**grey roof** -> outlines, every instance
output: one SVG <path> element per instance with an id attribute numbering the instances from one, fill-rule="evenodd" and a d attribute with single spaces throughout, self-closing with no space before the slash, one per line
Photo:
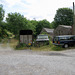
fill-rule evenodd
<path id="1" fill-rule="evenodd" d="M 72 26 L 63 25 L 59 25 L 59 26 L 67 28 L 72 28 Z"/>
<path id="2" fill-rule="evenodd" d="M 44 28 L 44 30 L 48 33 L 53 33 L 54 29 Z"/>

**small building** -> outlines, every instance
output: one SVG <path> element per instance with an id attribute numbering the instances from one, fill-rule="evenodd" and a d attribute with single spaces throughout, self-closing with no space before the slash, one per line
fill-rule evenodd
<path id="1" fill-rule="evenodd" d="M 32 45 L 33 41 L 32 42 L 33 38 L 33 34 L 32 30 L 20 30 L 20 35 L 19 39 L 20 43 L 23 43 L 27 45 Z"/>
<path id="2" fill-rule="evenodd" d="M 72 35 L 72 26 L 60 25 L 54 30 L 54 36 L 63 35 Z"/>
<path id="3" fill-rule="evenodd" d="M 44 28 L 43 28 L 40 33 L 41 34 L 48 34 L 48 37 L 49 35 L 52 39 L 53 37 L 53 33 L 54 29 Z"/>

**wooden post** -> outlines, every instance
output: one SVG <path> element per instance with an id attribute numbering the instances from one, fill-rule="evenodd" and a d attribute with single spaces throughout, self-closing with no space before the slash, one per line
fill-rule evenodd
<path id="1" fill-rule="evenodd" d="M 73 1 L 73 14 L 74 12 L 73 17 L 73 27 L 72 25 L 73 29 L 72 27 L 73 31 L 73 35 L 75 35 L 75 6 Z"/>

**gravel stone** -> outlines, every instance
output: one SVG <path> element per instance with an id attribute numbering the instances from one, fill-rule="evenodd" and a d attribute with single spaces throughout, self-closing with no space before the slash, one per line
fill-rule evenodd
<path id="1" fill-rule="evenodd" d="M 40 51 L 24 50 L 15 50 L 9 47 L 3 48 L 0 46 L 0 75 L 75 75 L 75 49 L 73 49 L 62 51 Z"/>

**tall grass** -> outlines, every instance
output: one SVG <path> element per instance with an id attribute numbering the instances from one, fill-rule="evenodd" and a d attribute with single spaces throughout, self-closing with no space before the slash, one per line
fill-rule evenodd
<path id="1" fill-rule="evenodd" d="M 9 42 L 10 47 L 11 47 L 15 48 L 19 41 L 16 39 L 11 39 Z"/>
<path id="2" fill-rule="evenodd" d="M 4 47 L 11 46 L 9 47 L 15 48 L 18 42 L 18 40 L 14 39 L 10 39 L 4 38 L 6 39 L 3 39 L 1 43 L 3 44 L 0 46 Z"/>

